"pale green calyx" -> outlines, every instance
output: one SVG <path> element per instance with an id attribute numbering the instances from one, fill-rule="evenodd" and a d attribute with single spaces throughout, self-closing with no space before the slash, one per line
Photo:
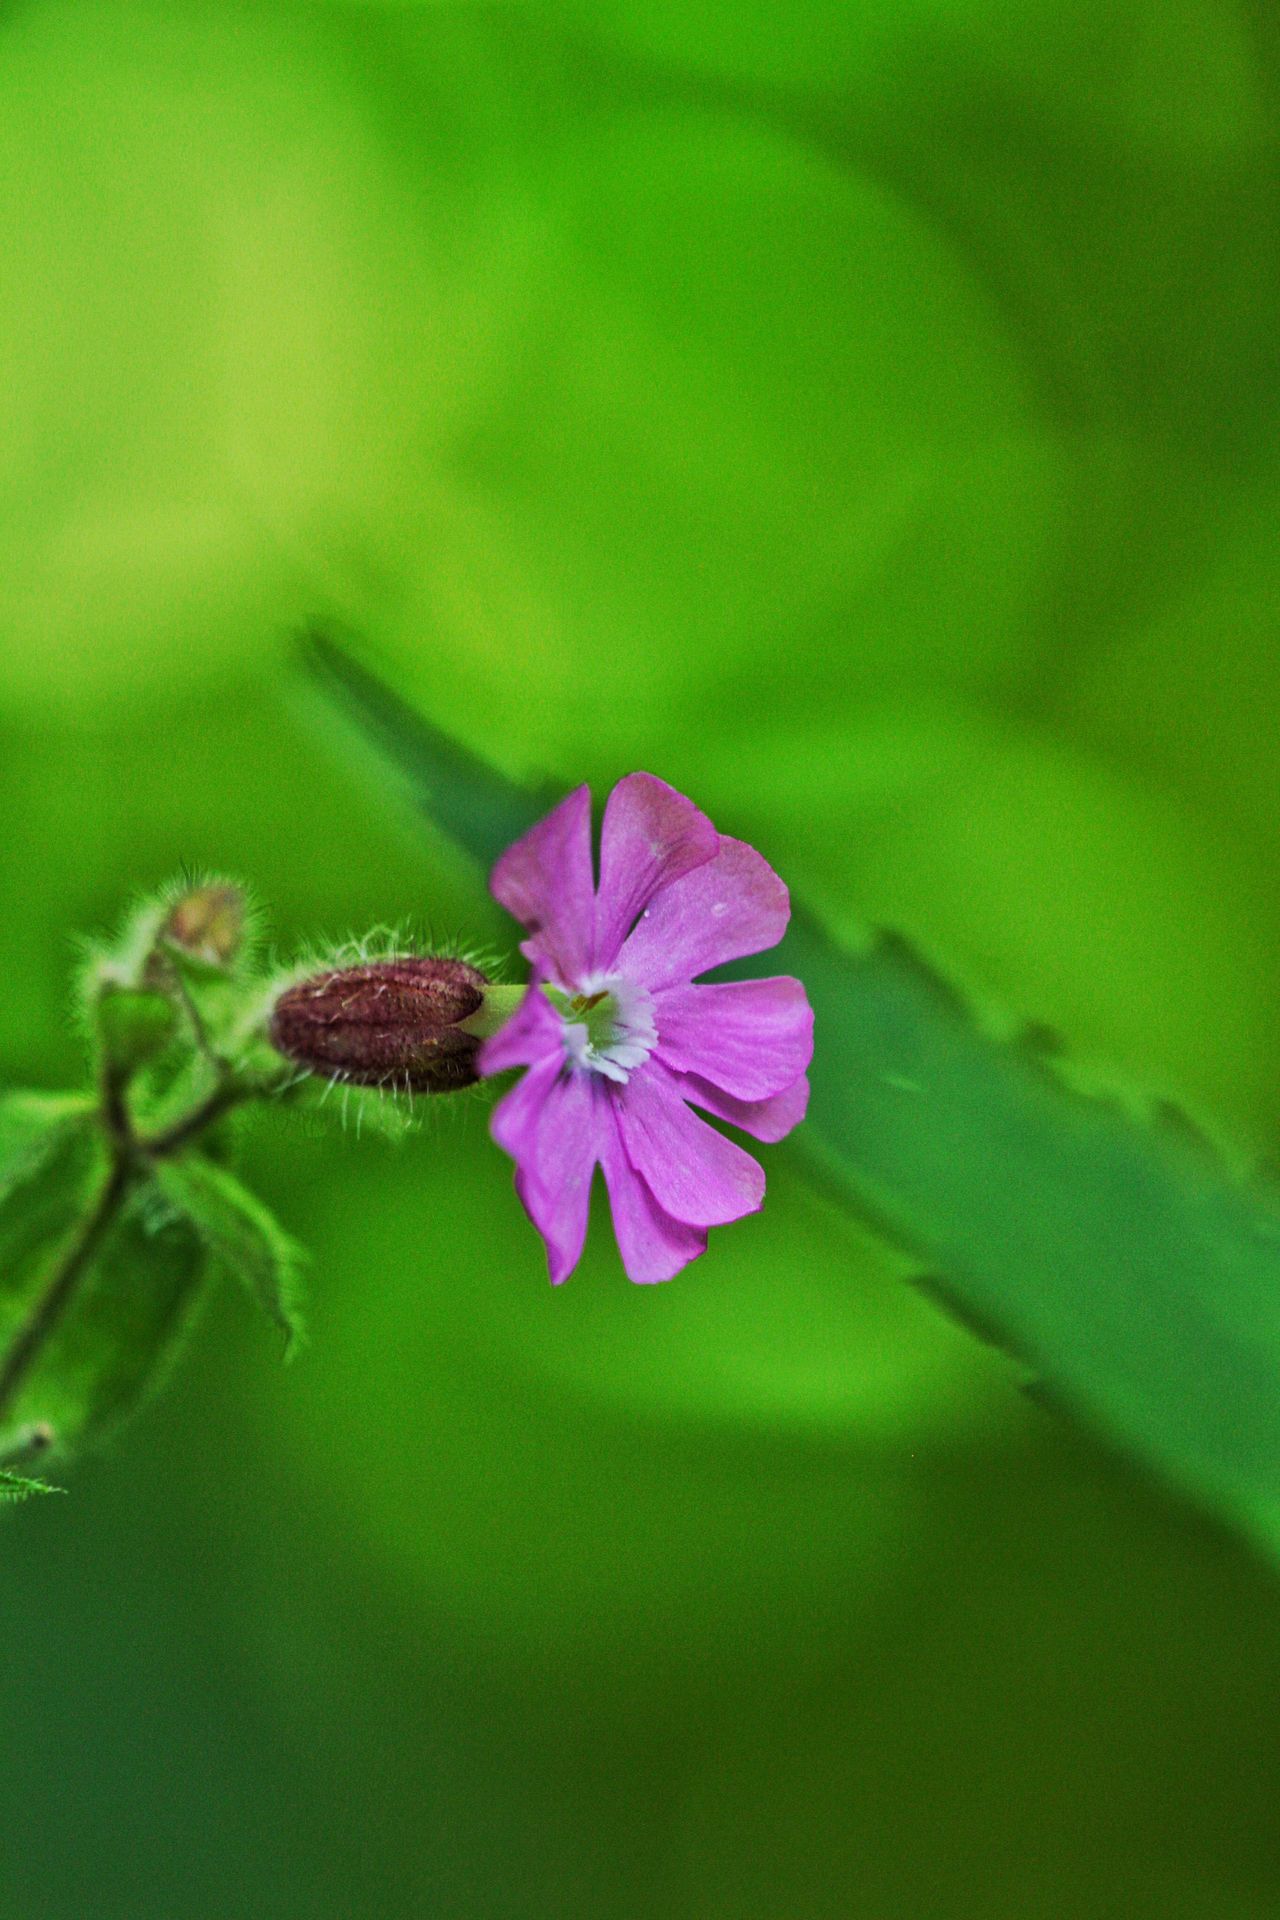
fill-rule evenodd
<path id="1" fill-rule="evenodd" d="M 525 997 L 527 988 L 523 985 L 489 983 L 485 988 L 482 1003 L 475 1013 L 457 1023 L 459 1030 L 487 1040 L 501 1030 L 511 1018 Z"/>

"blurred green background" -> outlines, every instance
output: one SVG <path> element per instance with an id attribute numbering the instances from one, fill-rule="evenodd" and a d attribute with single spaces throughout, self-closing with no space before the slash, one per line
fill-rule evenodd
<path id="1" fill-rule="evenodd" d="M 877 918 L 905 928 L 971 987 L 1063 1029 L 1074 1050 L 1185 1101 L 1258 1155 L 1279 1144 L 1280 505 L 1280 18 L 1266 0 L 902 0 L 887 9 L 833 0 L 506 0 L 506 4 L 9 4 L 0 26 L 0 1075 L 66 1084 L 79 1069 L 67 1015 L 68 939 L 186 860 L 238 870 L 265 894 L 280 947 L 405 918 L 505 939 L 477 875 L 416 823 L 401 791 L 290 670 L 289 629 L 315 616 L 355 629 L 420 706 L 509 771 L 596 783 L 648 766 L 755 841 L 837 929 Z M 597 1920 L 1251 1920 L 1280 1914 L 1280 1596 L 1243 1551 L 1025 1399 L 1012 1372 L 902 1283 L 901 1268 L 773 1152 L 770 1205 L 667 1289 L 630 1288 L 600 1222 L 579 1275 L 554 1294 L 477 1101 L 461 1100 L 400 1149 L 263 1122 L 250 1150 L 268 1196 L 313 1248 L 311 1349 L 286 1373 L 238 1298 L 216 1301 L 176 1382 L 102 1458 L 4 1525 L 0 1905 L 4 1920 Z"/>

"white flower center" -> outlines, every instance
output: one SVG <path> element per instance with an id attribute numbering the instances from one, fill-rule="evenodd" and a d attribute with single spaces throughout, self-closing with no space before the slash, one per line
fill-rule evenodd
<path id="1" fill-rule="evenodd" d="M 657 1040 L 651 996 L 643 989 L 615 974 L 589 974 L 572 990 L 548 984 L 543 990 L 560 1016 L 566 1057 L 571 1066 L 597 1073 L 619 1084 L 626 1084 L 630 1073 L 647 1059 Z"/>

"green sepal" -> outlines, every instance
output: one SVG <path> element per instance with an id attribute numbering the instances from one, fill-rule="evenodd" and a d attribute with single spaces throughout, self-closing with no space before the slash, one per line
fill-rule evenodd
<path id="1" fill-rule="evenodd" d="M 395 1146 L 421 1130 L 427 1120 L 428 1102 L 392 1088 L 372 1088 L 315 1079 L 308 1082 L 293 1082 L 286 1108 L 290 1121 L 315 1137 L 338 1130 L 361 1139 L 365 1134 Z M 450 1096 L 450 1106 L 475 1094 L 476 1088 L 466 1088 Z"/>
<path id="2" fill-rule="evenodd" d="M 198 973 L 226 974 L 240 969 L 253 948 L 257 914 L 242 886 L 221 876 L 207 876 L 170 885 L 162 896 L 168 908 L 160 924 L 158 944 L 181 963 Z"/>
<path id="3" fill-rule="evenodd" d="M 155 985 L 154 972 L 158 960 L 177 955 L 196 969 L 223 974 L 243 972 L 250 965 L 258 944 L 259 911 L 240 883 L 216 874 L 181 874 L 135 900 L 113 937 L 93 939 L 87 950 L 88 963 L 116 983 L 133 986 Z"/>
<path id="4" fill-rule="evenodd" d="M 215 1074 L 234 1066 L 247 1043 L 262 988 L 251 965 L 257 945 L 258 913 L 241 886 L 219 876 L 181 876 L 138 900 L 114 937 L 87 942 L 79 977 L 78 1002 L 100 1073 L 122 1086 L 137 1074 L 147 1082 L 140 1089 L 143 1105 L 155 1100 L 198 1061 Z"/>
<path id="5" fill-rule="evenodd" d="M 284 1335 L 286 1356 L 294 1351 L 302 1336 L 299 1275 L 304 1255 L 266 1206 L 224 1167 L 195 1152 L 161 1163 L 153 1171 L 154 1186 L 174 1215 L 187 1222 L 216 1263 L 233 1273 Z"/>

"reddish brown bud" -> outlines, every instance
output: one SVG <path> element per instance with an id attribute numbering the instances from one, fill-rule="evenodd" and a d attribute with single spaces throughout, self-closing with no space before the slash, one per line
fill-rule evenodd
<path id="1" fill-rule="evenodd" d="M 234 958 L 240 947 L 245 925 L 245 899 L 239 888 L 225 884 L 210 884 L 195 888 L 181 896 L 172 907 L 162 929 L 163 937 L 208 966 L 225 966 Z"/>
<path id="2" fill-rule="evenodd" d="M 479 1037 L 459 1025 L 480 1011 L 488 983 L 484 975 L 461 959 L 401 956 L 320 973 L 289 988 L 276 1001 L 270 1020 L 270 1039 L 277 1050 L 316 1074 L 357 1084 L 405 1088 L 415 1092 L 448 1092 L 475 1082 Z"/>

